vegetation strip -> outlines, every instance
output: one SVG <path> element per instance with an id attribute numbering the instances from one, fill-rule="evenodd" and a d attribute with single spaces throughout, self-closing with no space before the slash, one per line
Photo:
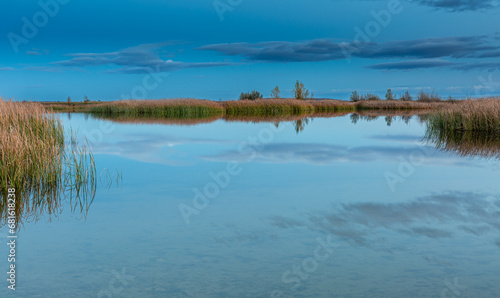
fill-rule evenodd
<path id="1" fill-rule="evenodd" d="M 190 119 L 231 116 L 280 116 L 303 115 L 317 113 L 350 112 L 373 110 L 434 110 L 446 107 L 456 102 L 427 102 L 388 100 L 378 101 L 366 101 L 350 102 L 338 100 L 314 100 L 284 99 L 264 99 L 229 101 L 217 101 L 193 99 L 138 100 L 129 100 L 106 102 L 73 103 L 69 104 L 49 102 L 44 104 L 48 109 L 58 112 L 82 112 L 105 116 L 120 116 Z"/>

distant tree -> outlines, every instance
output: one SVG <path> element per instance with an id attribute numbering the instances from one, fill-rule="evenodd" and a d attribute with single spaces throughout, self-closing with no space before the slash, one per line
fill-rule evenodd
<path id="1" fill-rule="evenodd" d="M 71 104 L 71 98 L 72 97 L 68 96 L 67 101 L 68 105 Z"/>
<path id="2" fill-rule="evenodd" d="M 280 97 L 280 91 L 278 86 L 276 86 L 271 92 L 271 98 L 275 99 L 279 99 Z"/>
<path id="3" fill-rule="evenodd" d="M 84 96 L 84 103 L 86 103 L 90 102 L 90 101 L 87 96 Z"/>
<path id="4" fill-rule="evenodd" d="M 413 99 L 413 98 L 408 90 L 402 95 L 401 94 L 400 100 L 403 101 L 412 101 Z"/>
<path id="5" fill-rule="evenodd" d="M 391 89 L 388 89 L 386 94 L 385 96 L 386 100 L 394 100 L 395 98 L 393 94 Z"/>
<path id="6" fill-rule="evenodd" d="M 353 91 L 350 97 L 350 101 L 352 102 L 356 102 L 360 101 L 360 97 L 356 90 L 354 91 Z"/>
<path id="7" fill-rule="evenodd" d="M 263 95 L 259 92 L 255 90 L 254 90 L 250 92 L 242 92 L 239 99 L 242 100 L 253 100 L 261 98 L 263 98 Z"/>
<path id="8" fill-rule="evenodd" d="M 297 80 L 294 88 L 293 91 L 294 96 L 296 99 L 303 100 L 307 99 L 309 96 L 309 90 L 308 90 L 303 86 L 305 85 Z"/>
<path id="9" fill-rule="evenodd" d="M 381 98 L 377 95 L 369 93 L 365 95 L 361 95 L 360 100 L 364 100 L 375 101 L 381 100 Z"/>
<path id="10" fill-rule="evenodd" d="M 417 101 L 426 102 L 437 102 L 441 101 L 441 97 L 434 91 L 433 90 L 430 94 L 423 92 L 425 91 L 421 90 L 418 96 Z"/>

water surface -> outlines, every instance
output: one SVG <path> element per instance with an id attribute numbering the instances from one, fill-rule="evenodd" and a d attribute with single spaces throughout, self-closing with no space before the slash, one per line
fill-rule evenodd
<path id="1" fill-rule="evenodd" d="M 196 125 L 181 125 L 118 123 L 77 114 L 62 114 L 63 123 L 87 137 L 94 152 L 99 173 L 105 173 L 86 217 L 62 207 L 59 215 L 24 224 L 18 239 L 18 271 L 16 296 L 23 297 L 497 297 L 500 290 L 500 190 L 498 182 L 499 162 L 493 158 L 469 157 L 438 150 L 423 140 L 425 126 L 415 117 L 406 120 L 381 118 L 353 122 L 354 117 L 315 118 L 297 129 L 296 122 L 280 123 L 277 129 L 274 123 L 226 122 L 222 120 Z M 6 227 L 1 227 L 0 234 L 6 243 Z M 5 285 L 1 291 L 2 297 L 10 294 Z M 7 260 L 1 257 L 2 268 L 7 269 Z"/>

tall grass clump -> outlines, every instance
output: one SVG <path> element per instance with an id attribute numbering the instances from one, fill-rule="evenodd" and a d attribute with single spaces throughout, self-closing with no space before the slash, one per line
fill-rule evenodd
<path id="1" fill-rule="evenodd" d="M 117 116 L 139 117 L 162 118 L 203 118 L 215 116 L 224 116 L 224 108 L 220 103 L 208 100 L 182 99 L 176 99 L 174 100 L 126 100 L 108 103 L 95 106 L 90 109 L 90 113 L 108 116 L 110 117 Z"/>
<path id="2" fill-rule="evenodd" d="M 1 197 L 0 206 L 0 213 L 2 221 L 6 221 L 8 216 L 7 200 L 8 188 L 15 188 L 16 204 L 15 209 L 18 222 L 22 222 L 23 215 L 27 217 L 36 218 L 41 213 L 56 214 L 57 209 L 61 204 L 61 199 L 67 191 L 71 192 L 72 198 L 93 197 L 95 193 L 95 165 L 92 154 L 86 147 L 77 146 L 77 142 L 73 140 L 73 147 L 67 147 L 65 143 L 65 134 L 63 126 L 59 119 L 54 115 L 48 114 L 40 104 L 34 103 L 21 103 L 0 99 L 0 193 Z"/>
<path id="3" fill-rule="evenodd" d="M 299 115 L 314 113 L 314 106 L 313 106 L 305 101 L 293 99 L 259 99 L 252 101 L 228 101 L 221 103 L 224 107 L 227 116 L 278 116 Z"/>
<path id="4" fill-rule="evenodd" d="M 472 99 L 470 100 L 463 100 L 458 103 L 452 104 L 446 109 L 439 110 L 431 115 L 428 120 L 428 133 L 434 134 L 440 131 L 468 131 L 488 133 L 500 133 L 500 99 Z"/>

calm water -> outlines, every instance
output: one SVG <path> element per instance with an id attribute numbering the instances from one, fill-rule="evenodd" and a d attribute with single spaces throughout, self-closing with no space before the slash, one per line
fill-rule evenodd
<path id="1" fill-rule="evenodd" d="M 313 120 L 298 134 L 293 123 L 281 123 L 278 128 L 268 123 L 216 122 L 192 126 L 116 123 L 89 118 L 82 115 L 61 115 L 65 125 L 88 137 L 95 155 L 99 173 L 108 173 L 116 180 L 117 170 L 124 177 L 108 189 L 109 176 L 105 174 L 94 201 L 85 219 L 65 206 L 59 216 L 24 224 L 18 240 L 18 271 L 16 296 L 23 297 L 498 297 L 500 292 L 500 208 L 499 161 L 457 156 L 436 150 L 422 142 L 425 127 L 414 117 L 408 124 L 396 119 L 389 127 L 383 117 L 373 121 L 359 121 L 353 125 L 350 116 Z M 4 244 L 0 266 L 7 271 L 7 248 Z M 5 281 L 0 296 L 14 296 Z M 3 243 L 7 242 L 5 227 L 0 228 Z"/>

